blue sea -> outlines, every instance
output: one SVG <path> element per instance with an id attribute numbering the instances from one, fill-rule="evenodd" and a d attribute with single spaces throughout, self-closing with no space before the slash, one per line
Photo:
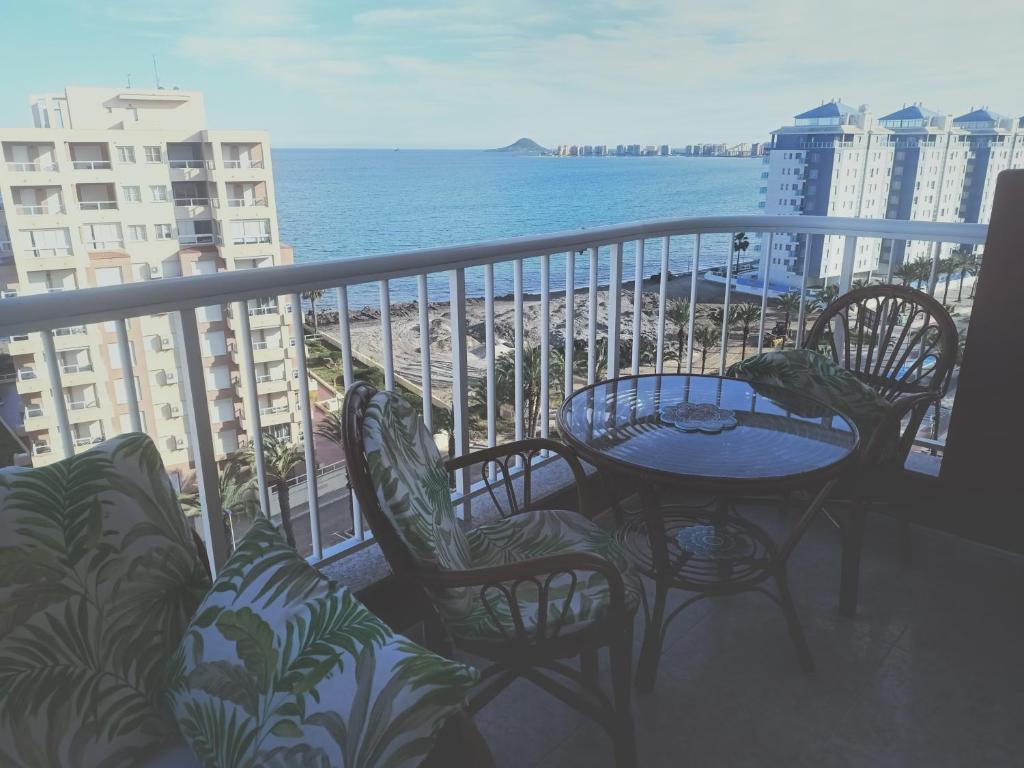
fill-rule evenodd
<path id="1" fill-rule="evenodd" d="M 276 149 L 273 156 L 281 241 L 294 246 L 296 262 L 344 259 L 405 250 L 559 232 L 656 218 L 757 213 L 760 160 L 741 158 L 633 157 L 564 158 L 527 156 L 468 150 L 400 150 Z M 722 263 L 728 250 L 728 237 L 702 238 L 701 267 Z M 686 239 L 675 238 L 669 266 L 676 273 L 689 269 L 693 246 Z M 376 285 L 350 287 L 350 307 L 378 305 Z M 414 279 L 392 280 L 392 301 L 407 301 L 416 298 Z M 495 266 L 496 295 L 512 292 L 512 267 L 505 264 Z M 535 293 L 539 286 L 539 262 L 532 258 L 524 263 L 524 290 Z M 551 289 L 564 290 L 564 256 L 551 257 Z M 483 269 L 467 269 L 467 295 L 483 296 Z M 447 298 L 448 278 L 440 273 L 429 278 L 431 300 Z M 649 242 L 643 272 L 652 275 L 660 264 L 660 245 Z M 576 287 L 587 285 L 588 259 L 576 258 Z M 624 249 L 623 275 L 630 280 L 634 273 L 633 246 Z M 607 257 L 601 257 L 600 282 L 607 283 Z"/>

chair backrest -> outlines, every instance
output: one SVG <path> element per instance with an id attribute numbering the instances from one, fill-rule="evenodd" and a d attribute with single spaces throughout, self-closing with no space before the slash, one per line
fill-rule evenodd
<path id="1" fill-rule="evenodd" d="M 812 327 L 804 343 L 805 348 L 817 350 L 876 390 L 883 397 L 891 401 L 902 394 L 929 391 L 944 394 L 956 359 L 958 344 L 958 333 L 954 322 L 942 304 L 927 294 L 906 286 L 870 285 L 850 291 L 840 296 L 822 312 Z"/>
<path id="2" fill-rule="evenodd" d="M 430 434 L 417 413 L 405 399 L 391 392 L 380 392 L 364 382 L 355 382 L 346 393 L 343 408 L 343 442 L 352 485 L 377 540 L 396 575 L 401 576 L 414 566 L 454 569 L 468 568 L 471 564 L 468 543 L 455 515 L 451 501 L 447 471 Z"/>

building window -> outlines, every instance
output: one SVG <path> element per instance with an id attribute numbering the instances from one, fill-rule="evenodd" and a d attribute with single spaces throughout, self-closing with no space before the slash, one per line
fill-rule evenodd
<path id="1" fill-rule="evenodd" d="M 168 240 L 173 238 L 172 227 L 170 224 L 154 224 L 155 238 L 157 240 Z"/>
<path id="2" fill-rule="evenodd" d="M 162 162 L 162 151 L 160 146 L 145 146 L 144 151 L 145 159 L 147 163 L 158 163 Z"/>
<path id="3" fill-rule="evenodd" d="M 162 185 L 158 185 L 154 186 L 150 186 L 151 198 L 153 202 L 167 202 L 169 198 L 167 187 Z"/>
<path id="4" fill-rule="evenodd" d="M 139 186 L 121 186 L 121 196 L 123 201 L 127 203 L 137 203 L 141 202 L 141 190 Z"/>
<path id="5" fill-rule="evenodd" d="M 147 241 L 146 225 L 128 225 L 127 229 L 128 239 L 129 241 L 138 242 Z"/>
<path id="6" fill-rule="evenodd" d="M 119 163 L 134 164 L 136 161 L 134 147 L 130 146 L 117 146 L 117 152 Z"/>

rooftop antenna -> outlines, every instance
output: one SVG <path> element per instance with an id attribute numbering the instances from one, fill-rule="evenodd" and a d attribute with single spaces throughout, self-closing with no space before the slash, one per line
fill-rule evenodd
<path id="1" fill-rule="evenodd" d="M 131 73 L 127 73 L 127 88 L 130 89 L 132 88 L 131 77 Z"/>
<path id="2" fill-rule="evenodd" d="M 160 89 L 160 82 L 157 64 L 157 60 L 155 55 L 152 56 L 152 58 L 156 89 Z"/>

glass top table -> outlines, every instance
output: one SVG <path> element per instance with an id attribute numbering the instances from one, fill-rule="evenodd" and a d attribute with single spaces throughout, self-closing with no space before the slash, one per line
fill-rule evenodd
<path id="1" fill-rule="evenodd" d="M 589 386 L 568 397 L 557 414 L 561 438 L 611 480 L 610 487 L 640 494 L 640 511 L 629 515 L 617 504 L 618 538 L 636 568 L 654 581 L 656 589 L 637 670 L 637 685 L 642 691 L 653 688 L 665 628 L 683 609 L 704 598 L 756 590 L 772 599 L 782 610 L 802 667 L 813 671 L 813 660 L 790 594 L 786 569 L 789 557 L 843 471 L 856 460 L 859 437 L 856 427 L 842 414 L 819 401 L 792 390 L 716 376 L 659 374 L 623 377 Z M 736 508 L 735 499 L 754 496 L 788 497 L 795 490 L 809 490 L 811 500 L 780 541 Z M 667 591 L 673 587 L 694 593 L 665 617 Z M 707 504 L 688 503 L 687 492 L 713 499 Z M 765 587 L 767 581 L 775 581 L 774 593 Z"/>
<path id="2" fill-rule="evenodd" d="M 566 400 L 559 413 L 559 433 L 588 460 L 613 464 L 663 481 L 691 485 L 720 485 L 734 488 L 744 483 L 762 485 L 804 485 L 851 459 L 858 440 L 856 428 L 844 416 L 816 400 L 788 390 L 734 379 L 691 375 L 647 375 L 606 381 L 579 391 Z"/>

